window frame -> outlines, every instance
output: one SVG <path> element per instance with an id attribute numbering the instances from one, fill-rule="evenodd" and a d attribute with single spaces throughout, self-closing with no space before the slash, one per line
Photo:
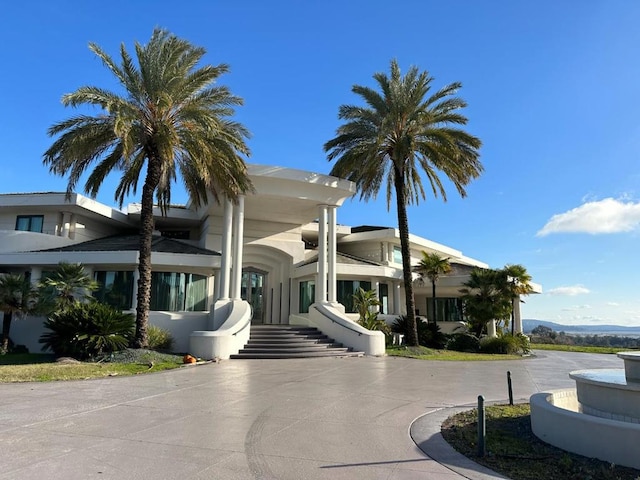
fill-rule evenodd
<path id="1" fill-rule="evenodd" d="M 44 215 L 17 215 L 16 219 L 15 230 L 18 231 L 24 231 L 38 233 L 43 233 L 44 221 Z M 39 227 L 39 231 L 33 228 L 34 219 L 38 219 L 40 222 Z M 28 224 L 26 229 L 22 228 L 19 228 L 21 221 L 25 221 L 23 220 L 27 220 Z"/>

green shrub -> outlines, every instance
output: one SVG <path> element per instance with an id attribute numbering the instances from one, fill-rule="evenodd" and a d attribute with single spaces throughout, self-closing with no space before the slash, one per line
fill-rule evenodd
<path id="1" fill-rule="evenodd" d="M 449 350 L 464 352 L 477 353 L 480 349 L 480 342 L 476 336 L 469 333 L 453 333 L 449 338 L 446 347 Z"/>
<path id="2" fill-rule="evenodd" d="M 447 336 L 441 332 L 440 327 L 435 323 L 428 323 L 419 317 L 416 317 L 419 344 L 430 348 L 443 349 L 447 342 Z M 391 332 L 403 334 L 406 339 L 408 328 L 407 317 L 403 315 L 397 318 L 391 328 Z"/>
<path id="3" fill-rule="evenodd" d="M 497 337 L 486 337 L 480 341 L 480 351 L 484 353 L 495 354 L 524 354 L 529 353 L 530 349 L 528 338 L 524 335 L 520 334 L 512 335 L 508 333 Z"/>
<path id="4" fill-rule="evenodd" d="M 148 348 L 152 350 L 163 351 L 172 351 L 174 343 L 174 340 L 171 334 L 168 330 L 158 327 L 154 325 L 150 325 L 147 330 L 148 338 Z"/>
<path id="5" fill-rule="evenodd" d="M 134 332 L 135 323 L 133 315 L 123 313 L 110 306 L 96 302 L 84 304 L 77 302 L 50 315 L 44 323 L 45 328 L 49 330 L 40 337 L 39 342 L 43 344 L 42 350 L 50 349 L 58 356 L 68 356 L 79 359 L 87 359 L 124 349 L 128 346 Z"/>

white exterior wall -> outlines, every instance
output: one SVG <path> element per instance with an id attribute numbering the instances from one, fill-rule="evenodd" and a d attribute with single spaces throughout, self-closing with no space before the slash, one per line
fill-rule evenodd
<path id="1" fill-rule="evenodd" d="M 356 256 L 360 258 L 380 263 L 385 262 L 381 255 L 381 251 L 380 242 L 374 241 L 370 241 L 368 242 L 342 244 L 338 241 L 338 251 L 348 254 Z"/>

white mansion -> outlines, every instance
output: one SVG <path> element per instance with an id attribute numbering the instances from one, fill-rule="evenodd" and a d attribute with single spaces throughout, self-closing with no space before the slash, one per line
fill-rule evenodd
<path id="1" fill-rule="evenodd" d="M 404 295 L 399 237 L 397 229 L 371 226 L 349 227 L 337 224 L 337 209 L 356 192 L 351 182 L 326 175 L 272 166 L 250 165 L 249 172 L 257 193 L 242 197 L 237 205 L 212 203 L 199 209 L 172 205 L 165 217 L 157 211 L 152 252 L 153 271 L 150 322 L 173 332 L 176 351 L 187 351 L 205 358 L 227 358 L 245 346 L 253 324 L 292 324 L 313 326 L 345 345 L 372 355 L 384 354 L 384 335 L 369 331 L 354 322 L 352 295 L 358 287 L 375 290 L 382 303 L 381 314 L 390 321 L 404 312 Z M 125 213 L 75 193 L 67 200 L 64 193 L 0 193 L 0 272 L 27 273 L 34 283 L 62 261 L 82 264 L 101 286 L 94 296 L 124 310 L 135 310 L 137 277 L 139 205 L 129 205 Z M 413 264 L 421 258 L 421 251 L 434 252 L 449 258 L 454 271 L 438 280 L 435 307 L 441 328 L 445 333 L 460 325 L 462 315 L 459 289 L 473 267 L 487 267 L 486 263 L 467 257 L 452 248 L 410 235 Z M 39 352 L 38 339 L 43 332 L 42 317 L 16 320 L 12 326 L 12 340 Z M 427 281 L 414 283 L 417 314 L 433 318 L 434 304 L 431 300 L 431 284 Z M 520 309 L 516 307 L 516 329 L 521 332 Z"/>

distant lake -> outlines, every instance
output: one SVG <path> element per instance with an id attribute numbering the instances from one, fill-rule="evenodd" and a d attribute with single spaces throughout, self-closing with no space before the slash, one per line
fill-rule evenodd
<path id="1" fill-rule="evenodd" d="M 564 333 L 568 335 L 581 336 L 590 336 L 594 335 L 603 336 L 613 336 L 633 338 L 640 338 L 640 333 L 633 332 L 615 331 L 589 331 L 587 332 L 583 331 L 579 331 L 563 330 Z"/>

